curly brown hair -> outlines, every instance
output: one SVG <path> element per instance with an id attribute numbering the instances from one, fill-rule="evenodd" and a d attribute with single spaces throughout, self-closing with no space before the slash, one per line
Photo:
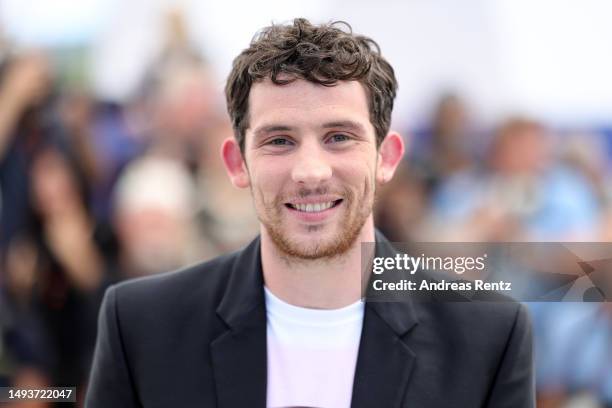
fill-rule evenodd
<path id="1" fill-rule="evenodd" d="M 248 101 L 250 90 L 254 83 L 269 78 L 277 85 L 283 85 L 298 79 L 302 79 L 325 86 L 333 86 L 339 81 L 357 80 L 365 87 L 369 102 L 370 120 L 375 130 L 378 147 L 389 130 L 392 109 L 397 90 L 397 83 L 393 68 L 381 55 L 379 46 L 370 38 L 354 34 L 348 23 L 339 21 L 320 25 L 314 25 L 304 18 L 296 18 L 291 25 L 272 25 L 263 29 L 252 40 L 250 46 L 235 58 L 225 89 L 227 106 L 236 138 L 241 149 L 244 153 L 245 133 L 249 126 Z"/>

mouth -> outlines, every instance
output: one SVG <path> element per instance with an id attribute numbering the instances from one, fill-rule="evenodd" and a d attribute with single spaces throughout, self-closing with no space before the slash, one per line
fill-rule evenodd
<path id="1" fill-rule="evenodd" d="M 323 202 L 313 203 L 285 203 L 286 207 L 300 212 L 309 213 L 317 213 L 322 212 L 340 205 L 343 199 L 338 199 L 336 200 Z"/>

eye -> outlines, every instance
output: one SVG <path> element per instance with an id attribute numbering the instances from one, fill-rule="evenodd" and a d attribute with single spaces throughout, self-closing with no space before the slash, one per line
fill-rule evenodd
<path id="1" fill-rule="evenodd" d="M 340 133 L 336 133 L 334 134 L 333 134 L 329 137 L 328 142 L 334 143 L 348 141 L 346 140 L 350 140 L 350 138 L 348 135 Z"/>
<path id="2" fill-rule="evenodd" d="M 292 144 L 292 142 L 286 138 L 282 137 L 276 137 L 267 142 L 268 145 L 277 146 L 283 146 Z"/>

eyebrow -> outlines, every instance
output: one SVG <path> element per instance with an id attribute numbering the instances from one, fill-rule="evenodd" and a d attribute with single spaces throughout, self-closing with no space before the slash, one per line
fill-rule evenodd
<path id="1" fill-rule="evenodd" d="M 290 126 L 282 125 L 278 125 L 272 124 L 274 125 L 268 125 L 260 127 L 254 130 L 254 136 L 256 137 L 260 137 L 266 134 L 274 132 L 285 131 L 290 131 L 294 130 L 294 128 Z"/>
<path id="2" fill-rule="evenodd" d="M 365 127 L 359 123 L 349 120 L 344 120 L 340 121 L 335 121 L 326 123 L 321 126 L 325 129 L 334 128 L 340 128 L 352 130 L 362 133 L 365 133 Z"/>

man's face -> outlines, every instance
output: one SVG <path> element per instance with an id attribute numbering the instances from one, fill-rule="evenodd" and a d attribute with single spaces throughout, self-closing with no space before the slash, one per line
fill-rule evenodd
<path id="1" fill-rule="evenodd" d="M 366 94 L 362 85 L 356 81 L 340 82 L 335 86 L 327 87 L 300 80 L 279 87 L 268 80 L 256 84 L 251 88 L 249 104 L 249 127 L 246 133 L 244 157 L 247 175 L 257 214 L 267 234 L 279 250 L 290 257 L 309 259 L 332 257 L 346 252 L 355 241 L 371 214 L 375 191 L 378 157 L 374 129 L 370 121 Z"/>

